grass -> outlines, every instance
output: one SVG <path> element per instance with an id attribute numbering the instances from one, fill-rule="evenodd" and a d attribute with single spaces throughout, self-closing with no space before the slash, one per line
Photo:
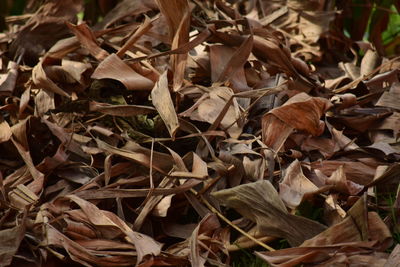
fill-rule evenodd
<path id="1" fill-rule="evenodd" d="M 394 247 L 398 244 L 400 244 L 400 227 L 398 226 L 399 222 L 398 219 L 398 215 L 395 208 L 395 203 L 397 192 L 392 192 L 388 193 L 384 193 L 378 194 L 376 199 L 378 207 L 380 203 L 385 203 L 385 209 L 379 209 L 378 212 L 382 219 L 389 217 L 392 222 L 393 227 L 390 227 L 390 228 L 392 235 L 393 241 L 393 245 L 385 251 L 389 253 L 394 249 Z M 398 191 L 399 189 L 400 191 L 400 185 L 399 187 Z"/>
<path id="2" fill-rule="evenodd" d="M 254 256 L 254 251 L 260 251 L 264 250 L 264 249 L 260 247 L 257 247 L 252 249 L 247 249 L 239 248 L 241 249 L 231 254 L 232 258 L 232 267 L 266 267 L 270 266 L 270 265 L 260 258 L 255 255 Z M 289 244 L 286 239 L 279 239 L 267 244 L 278 250 L 292 247 Z"/>
<path id="3" fill-rule="evenodd" d="M 242 249 L 238 251 L 234 253 L 233 253 L 232 257 L 233 257 L 232 263 L 232 267 L 267 267 L 269 266 L 266 262 L 254 255 L 252 250 L 246 249 Z"/>

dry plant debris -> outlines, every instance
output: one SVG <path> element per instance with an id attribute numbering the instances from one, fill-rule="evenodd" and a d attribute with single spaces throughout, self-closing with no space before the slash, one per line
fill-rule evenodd
<path id="1" fill-rule="evenodd" d="M 142 0 L 107 1 L 48 0 L 44 1 L 26 1 L 25 13 L 18 16 L 1 15 L 0 27 L 7 29 L 0 36 L 0 266 L 232 266 L 232 253 L 240 249 L 252 248 L 257 256 L 272 266 L 399 266 L 400 230 L 400 95 L 398 37 L 388 44 L 381 37 L 389 16 L 400 8 L 396 1 L 384 1 L 386 6 L 357 5 L 360 1 L 314 1 Z M 371 15 L 373 23 L 369 24 L 370 42 L 363 39 Z M 351 10 L 359 12 L 358 22 L 348 14 Z M 285 248 L 276 245 L 282 238 L 288 242 Z M 344 21 L 359 24 L 348 27 L 345 35 Z"/>

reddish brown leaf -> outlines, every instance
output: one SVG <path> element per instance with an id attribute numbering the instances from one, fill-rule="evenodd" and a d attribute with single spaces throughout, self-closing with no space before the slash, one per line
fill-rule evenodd
<path id="1" fill-rule="evenodd" d="M 136 72 L 125 63 L 115 54 L 111 54 L 101 62 L 95 70 L 91 77 L 95 79 L 103 79 L 107 78 L 110 79 L 114 79 L 121 82 L 129 90 L 151 90 L 155 84 L 152 81 Z"/>

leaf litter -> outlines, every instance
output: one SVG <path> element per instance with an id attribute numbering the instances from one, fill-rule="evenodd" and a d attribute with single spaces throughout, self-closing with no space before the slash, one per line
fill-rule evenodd
<path id="1" fill-rule="evenodd" d="M 272 266 L 394 266 L 398 264 L 400 207 L 399 164 L 400 157 L 399 56 L 385 51 L 377 25 L 371 28 L 371 42 L 362 39 L 356 29 L 351 30 L 349 39 L 341 30 L 343 17 L 351 5 L 342 3 L 336 6 L 329 1 L 210 1 L 180 0 L 112 1 L 115 5 L 106 6 L 105 1 L 91 1 L 98 5 L 104 17 L 96 23 L 96 14 L 88 15 L 90 7 L 86 1 L 45 1 L 41 4 L 25 6 L 29 16 L 5 17 L 8 28 L 0 37 L 0 266 L 45 266 L 78 264 L 84 266 L 231 266 L 233 253 L 242 248 L 252 248 L 257 256 Z M 364 31 L 371 9 L 365 9 L 362 24 Z M 276 247 L 277 240 L 287 240 L 287 248 Z M 77 14 L 84 11 L 84 21 Z"/>

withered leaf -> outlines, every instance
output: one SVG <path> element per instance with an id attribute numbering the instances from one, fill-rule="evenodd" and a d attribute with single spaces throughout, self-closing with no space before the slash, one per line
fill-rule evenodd
<path id="1" fill-rule="evenodd" d="M 76 15 L 83 7 L 83 1 L 67 0 L 65 1 L 53 1 L 47 2 L 43 5 L 37 11 L 26 23 L 20 30 L 16 38 L 11 45 L 11 52 L 17 57 L 21 55 L 28 62 L 32 65 L 36 64 L 40 56 L 54 44 L 59 40 L 70 35 L 70 32 L 64 22 L 68 21 L 72 22 L 76 20 Z"/>
<path id="2" fill-rule="evenodd" d="M 111 54 L 103 60 L 98 66 L 95 70 L 91 77 L 95 79 L 114 79 L 121 82 L 129 90 L 150 90 L 153 88 L 154 84 L 151 80 L 137 73 L 115 54 Z"/>
<path id="3" fill-rule="evenodd" d="M 3 121 L 1 122 L 0 123 L 0 143 L 8 141 L 11 137 L 12 136 L 12 132 L 10 127 L 7 121 Z"/>
<path id="4" fill-rule="evenodd" d="M 110 115 L 116 116 L 129 117 L 137 115 L 142 115 L 152 113 L 156 110 L 153 108 L 148 106 L 130 105 L 114 105 L 96 102 L 97 101 L 90 101 L 89 104 L 89 110 L 91 111 L 95 111 Z"/>
<path id="5" fill-rule="evenodd" d="M 296 158 L 286 170 L 282 181 L 279 185 L 279 194 L 281 198 L 287 206 L 293 209 L 297 207 L 302 201 L 305 196 L 314 194 L 318 192 L 319 188 L 308 179 L 303 173 L 300 162 Z"/>
<path id="6" fill-rule="evenodd" d="M 400 196 L 399 178 L 400 165 L 399 40 L 393 33 L 400 7 L 395 1 L 381 1 L 380 5 L 358 5 L 363 1 L 349 1 L 115 0 L 13 1 L 0 1 L 0 75 L 0 239 L 0 266 L 62 265 L 103 266 L 237 266 L 236 255 L 259 244 L 270 251 L 256 254 L 272 266 L 391 266 L 397 264 Z M 292 248 L 280 249 L 277 239 L 285 239 Z"/>
<path id="7" fill-rule="evenodd" d="M 240 185 L 230 189 L 221 190 L 213 193 L 212 194 L 218 201 L 227 206 L 236 210 L 246 218 L 257 223 L 260 232 L 264 233 L 271 236 L 281 237 L 287 239 L 291 245 L 295 246 L 314 236 L 323 231 L 327 227 L 314 221 L 301 217 L 289 214 L 284 204 L 276 191 L 269 181 L 262 180 L 254 183 Z"/>
<path id="8" fill-rule="evenodd" d="M 265 144 L 279 151 L 292 129 L 295 129 L 307 132 L 315 136 L 321 135 L 324 129 L 324 123 L 320 120 L 321 116 L 333 105 L 329 101 L 323 98 L 309 96 L 305 93 L 300 93 L 291 98 L 282 106 L 274 109 L 264 115 L 262 120 L 263 138 Z M 273 134 L 275 128 L 281 128 L 282 138 Z"/>
<path id="9" fill-rule="evenodd" d="M 71 96 L 66 92 L 62 89 L 48 77 L 45 71 L 43 66 L 44 62 L 42 59 L 34 68 L 32 72 L 32 78 L 35 85 L 46 90 L 48 90 L 60 95 L 70 98 Z"/>
<path id="10" fill-rule="evenodd" d="M 18 64 L 12 61 L 11 60 L 8 64 L 7 69 L 7 73 L 3 74 L 0 74 L 0 95 L 10 95 L 14 91 L 17 80 L 18 74 Z"/>
<path id="11" fill-rule="evenodd" d="M 9 266 L 11 263 L 14 256 L 17 252 L 19 248 L 20 244 L 24 237 L 26 228 L 25 223 L 23 220 L 20 224 L 8 229 L 4 229 L 0 231 L 1 244 L 0 247 L 0 266 Z"/>
<path id="12" fill-rule="evenodd" d="M 177 130 L 178 130 L 179 126 L 178 118 L 176 113 L 174 107 L 168 85 L 167 70 L 160 76 L 159 80 L 154 87 L 151 92 L 151 96 L 153 104 L 156 108 L 161 117 L 166 125 L 171 137 L 174 138 Z"/>

